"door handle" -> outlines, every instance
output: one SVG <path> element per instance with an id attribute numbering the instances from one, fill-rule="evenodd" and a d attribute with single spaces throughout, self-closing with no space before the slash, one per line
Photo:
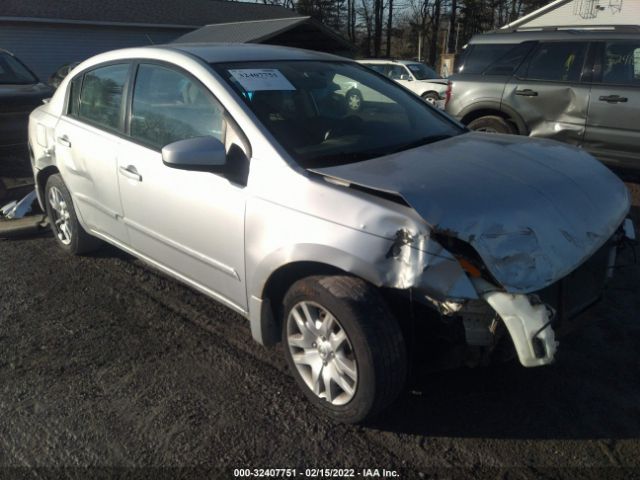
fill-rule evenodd
<path id="1" fill-rule="evenodd" d="M 524 89 L 522 90 L 515 90 L 515 94 L 521 96 L 526 96 L 531 97 L 538 96 L 538 92 L 530 89 Z"/>
<path id="2" fill-rule="evenodd" d="M 71 147 L 71 143 L 69 139 L 66 135 L 61 135 L 63 136 L 57 137 L 57 139 L 58 143 L 69 148 Z"/>
<path id="3" fill-rule="evenodd" d="M 119 172 L 124 176 L 130 179 L 140 182 L 142 181 L 142 176 L 138 173 L 136 168 L 132 165 L 128 165 L 127 167 L 121 166 L 119 168 Z"/>
<path id="4" fill-rule="evenodd" d="M 620 103 L 625 103 L 629 100 L 625 97 L 621 97 L 618 95 L 610 95 L 608 96 L 600 96 L 599 99 L 600 101 L 604 101 L 608 103 L 617 103 L 622 102 Z"/>

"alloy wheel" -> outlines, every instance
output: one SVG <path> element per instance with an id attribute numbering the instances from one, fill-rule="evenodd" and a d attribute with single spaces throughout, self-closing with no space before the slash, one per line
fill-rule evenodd
<path id="1" fill-rule="evenodd" d="M 358 378 L 357 364 L 351 343 L 344 329 L 335 317 L 318 303 L 303 301 L 298 303 L 291 309 L 287 318 L 287 341 L 291 356 L 298 372 L 308 387 L 317 396 L 334 405 L 343 405 L 349 402 L 356 393 Z"/>
<path id="2" fill-rule="evenodd" d="M 65 245 L 71 244 L 72 238 L 71 218 L 69 208 L 60 190 L 55 186 L 49 187 L 48 200 L 52 210 L 52 220 L 56 234 L 59 240 Z"/>

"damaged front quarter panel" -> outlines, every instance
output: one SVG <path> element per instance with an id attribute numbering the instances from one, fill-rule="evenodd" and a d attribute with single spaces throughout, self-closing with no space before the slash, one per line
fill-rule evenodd
<path id="1" fill-rule="evenodd" d="M 414 235 L 405 229 L 400 229 L 395 233 L 395 238 L 385 256 L 379 263 L 379 269 L 385 272 L 384 277 L 384 286 L 400 289 L 414 288 L 430 297 L 444 300 L 448 298 L 465 299 L 478 299 L 475 289 L 456 258 L 444 248 L 429 234 Z"/>

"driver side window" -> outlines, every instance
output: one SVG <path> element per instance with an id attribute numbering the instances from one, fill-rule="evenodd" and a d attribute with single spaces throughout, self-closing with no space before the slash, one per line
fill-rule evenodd
<path id="1" fill-rule="evenodd" d="M 133 95 L 130 133 L 133 138 L 158 149 L 176 141 L 195 137 L 212 136 L 224 142 L 226 126 L 223 109 L 206 88 L 194 79 L 178 71 L 155 64 L 139 64 Z"/>

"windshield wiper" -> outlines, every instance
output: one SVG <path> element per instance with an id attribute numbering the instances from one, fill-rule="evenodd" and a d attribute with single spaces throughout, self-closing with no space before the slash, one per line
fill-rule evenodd
<path id="1" fill-rule="evenodd" d="M 399 152 L 442 140 L 452 137 L 452 134 L 441 134 L 424 137 L 412 142 L 388 148 L 380 148 L 363 151 L 349 152 L 342 151 L 304 160 L 302 161 L 308 166 L 305 168 L 318 168 L 358 162 Z"/>
<path id="2" fill-rule="evenodd" d="M 314 167 L 323 166 L 323 167 L 358 162 L 386 154 L 385 152 L 380 150 L 367 150 L 369 151 L 357 152 L 338 152 L 305 160 L 304 163 L 309 164 L 313 164 Z"/>

